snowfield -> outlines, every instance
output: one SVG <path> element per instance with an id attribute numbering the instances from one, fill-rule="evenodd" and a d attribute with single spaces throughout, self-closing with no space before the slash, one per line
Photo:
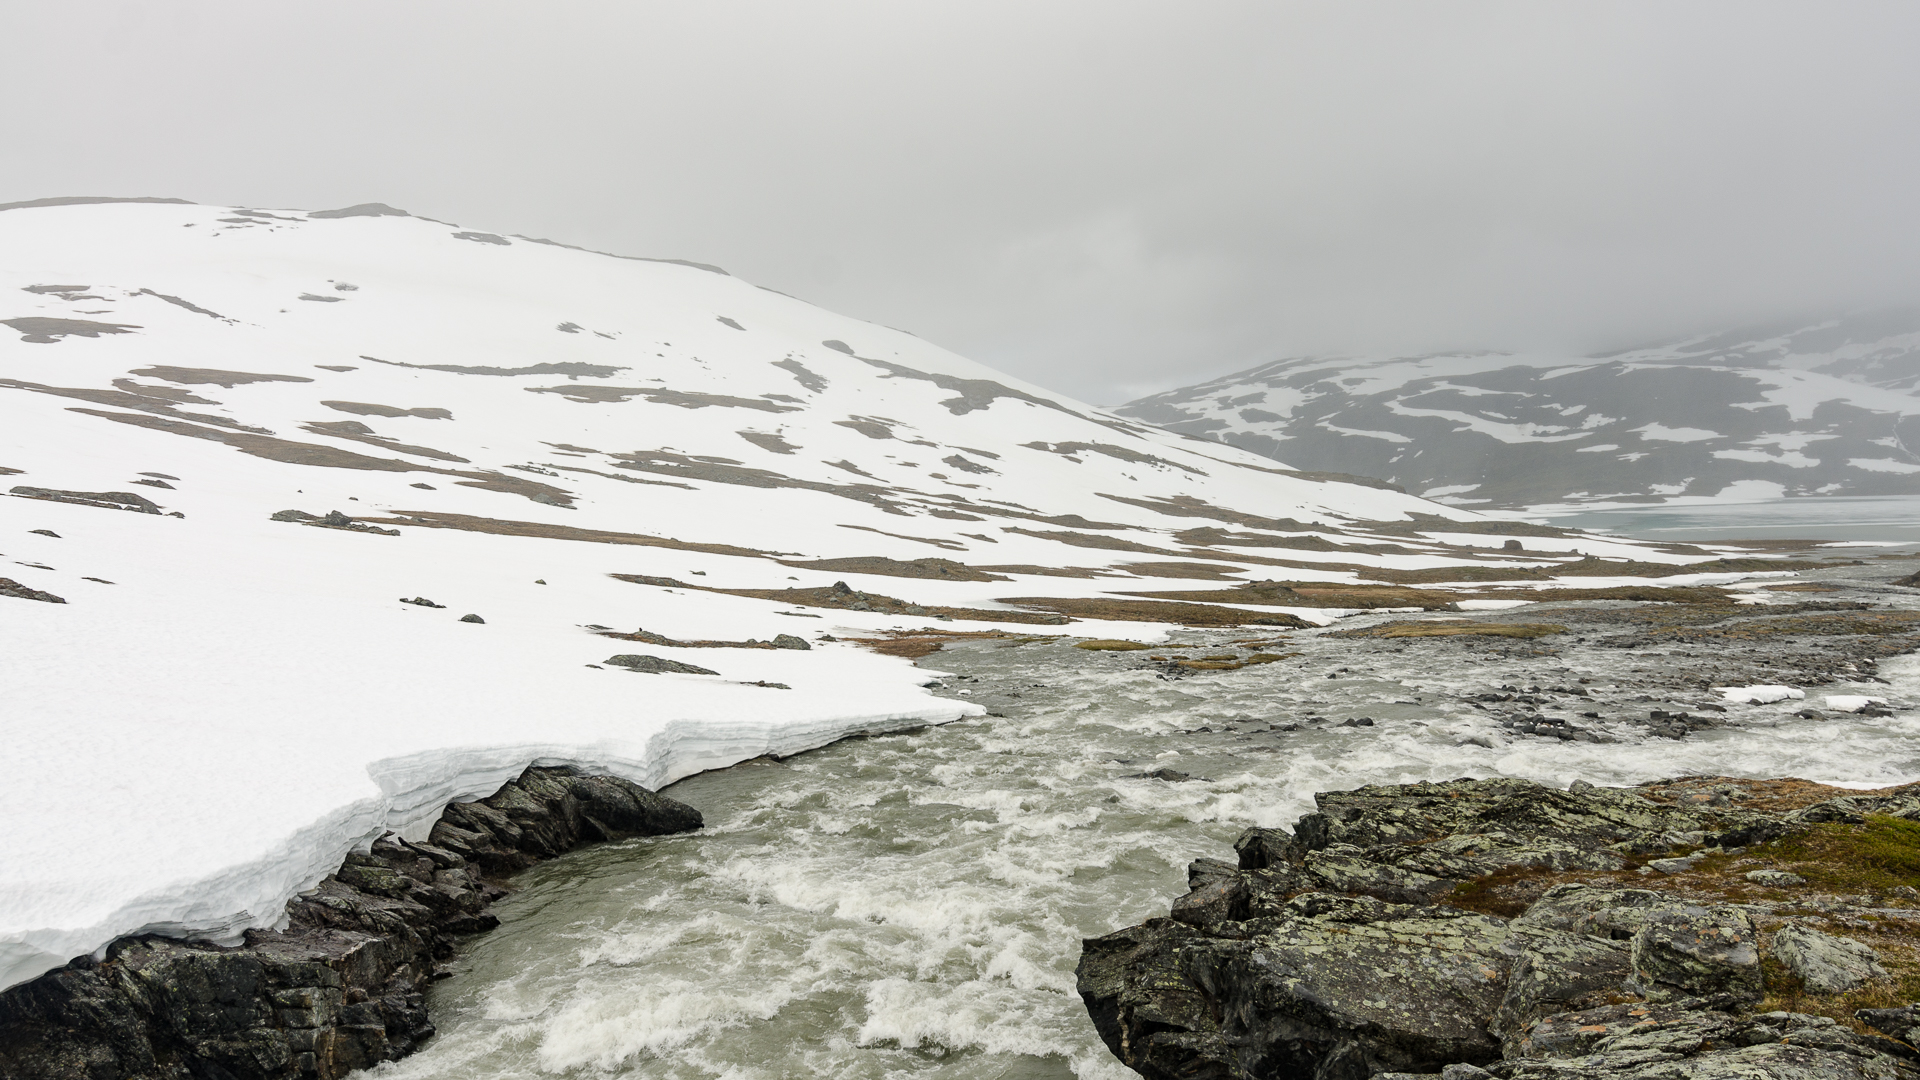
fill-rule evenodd
<path id="1" fill-rule="evenodd" d="M 1116 413 L 1272 456 L 1304 469 L 1340 468 L 1389 480 L 1452 505 L 1559 513 L 1621 505 L 1676 503 L 1690 505 L 1809 495 L 1871 496 L 1920 494 L 1920 459 L 1909 448 L 1920 435 L 1920 310 L 1856 314 L 1811 325 L 1724 333 L 1600 356 L 1471 352 L 1412 357 L 1314 356 L 1282 359 L 1225 377 L 1151 396 L 1118 408 Z"/>
<path id="2" fill-rule="evenodd" d="M 420 836 L 448 801 L 485 796 L 530 763 L 571 763 L 657 786 L 697 771 L 816 746 L 855 732 L 948 721 L 979 709 L 930 695 L 927 671 L 843 639 L 929 629 L 1158 638 L 1168 624 L 1138 591 L 1219 589 L 1202 610 L 1327 622 L 1338 610 L 1233 604 L 1232 588 L 1255 580 L 1354 582 L 1367 571 L 1475 564 L 1531 571 L 1588 556 L 1684 564 L 1703 554 L 1569 534 L 1514 552 L 1486 518 L 1388 489 L 1296 473 L 1248 451 L 1174 434 L 1046 393 L 897 331 L 845 318 L 695 264 L 623 258 L 452 226 L 373 206 L 315 214 L 154 202 L 85 201 L 0 209 L 0 737 L 11 768 L 0 802 L 10 844 L 0 868 L 0 988 L 136 932 L 225 939 L 278 920 L 284 903 L 387 829 Z M 644 673 L 604 663 L 638 653 L 712 672 Z"/>

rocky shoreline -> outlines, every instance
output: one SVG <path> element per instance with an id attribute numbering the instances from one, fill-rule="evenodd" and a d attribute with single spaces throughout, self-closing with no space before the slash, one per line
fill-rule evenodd
<path id="1" fill-rule="evenodd" d="M 389 836 L 348 857 L 334 875 L 288 904 L 284 929 L 247 932 L 245 944 L 234 948 L 146 935 L 114 941 L 98 960 L 90 956 L 0 993 L 0 1080 L 335 1080 L 354 1070 L 406 1056 L 434 1033 L 424 994 L 461 938 L 499 925 L 487 907 L 506 892 L 506 876 L 587 843 L 687 831 L 702 826 L 698 811 L 624 780 L 563 768 L 530 768 L 486 800 L 450 804 L 424 844 Z"/>
<path id="2" fill-rule="evenodd" d="M 1315 1080 L 1624 1077 L 1920 1078 L 1920 938 L 1920 785 L 1856 794 L 1805 782 L 1695 777 L 1625 789 L 1578 783 L 1564 791 L 1517 779 L 1463 780 L 1324 792 L 1291 832 L 1249 828 L 1237 842 L 1238 865 L 1202 858 L 1189 867 L 1190 891 L 1163 917 L 1084 942 L 1077 986 L 1104 1041 L 1120 1060 L 1152 1080 L 1312 1076 Z"/>

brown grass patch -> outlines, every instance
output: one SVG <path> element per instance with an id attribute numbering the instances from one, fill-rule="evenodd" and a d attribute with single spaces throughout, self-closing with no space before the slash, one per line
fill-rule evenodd
<path id="1" fill-rule="evenodd" d="M 1099 639 L 1074 643 L 1075 648 L 1092 651 L 1135 651 L 1148 649 L 1152 646 L 1130 641 L 1107 639 Z"/>
<path id="2" fill-rule="evenodd" d="M 1213 563 L 1193 562 L 1134 562 L 1117 564 L 1116 568 L 1140 577 L 1148 577 L 1221 581 L 1234 580 L 1233 575 L 1245 572 L 1245 568 Z"/>
<path id="3" fill-rule="evenodd" d="M 879 637 L 845 639 L 866 647 L 880 654 L 918 660 L 936 652 L 952 641 L 972 639 L 989 639 L 1010 640 L 1022 643 L 1038 640 L 1052 640 L 1051 638 L 1012 634 L 996 631 L 891 631 Z"/>
<path id="4" fill-rule="evenodd" d="M 395 517 L 359 519 L 370 522 L 450 529 L 499 535 L 533 537 L 608 544 L 655 547 L 741 557 L 764 557 L 779 554 L 728 545 L 682 542 L 671 538 L 579 528 L 554 524 L 500 519 L 432 511 L 397 511 Z M 698 588 L 676 583 L 676 587 Z"/>
<path id="5" fill-rule="evenodd" d="M 1175 591 L 1129 592 L 1124 595 L 1183 602 L 1222 603 L 1283 607 L 1322 607 L 1370 609 L 1393 607 L 1448 608 L 1465 595 L 1434 590 L 1416 590 L 1400 586 L 1330 582 L 1262 581 L 1231 589 Z"/>
<path id="6" fill-rule="evenodd" d="M 1462 622 L 1393 622 L 1373 627 L 1331 632 L 1331 637 L 1407 638 L 1451 637 L 1460 636 L 1484 636 L 1514 638 L 1535 638 L 1566 632 L 1566 627 L 1552 624 L 1524 623 L 1502 624 Z"/>
<path id="7" fill-rule="evenodd" d="M 873 556 L 812 560 L 778 560 L 785 566 L 836 573 L 857 573 L 907 578 L 962 581 L 1005 581 L 1011 579 L 1001 574 L 989 572 L 943 558 L 927 558 L 904 560 Z"/>
<path id="8" fill-rule="evenodd" d="M 1075 618 L 1174 623 L 1191 626 L 1218 627 L 1249 625 L 1264 625 L 1305 628 L 1312 625 L 1294 616 L 1282 613 L 1266 614 L 1204 604 L 1101 598 L 1022 597 L 1001 599 L 997 602 L 1039 609 Z"/>

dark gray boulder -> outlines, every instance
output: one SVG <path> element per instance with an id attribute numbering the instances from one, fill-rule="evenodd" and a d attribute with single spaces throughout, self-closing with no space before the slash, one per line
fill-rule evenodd
<path id="1" fill-rule="evenodd" d="M 426 844 L 389 837 L 346 859 L 335 874 L 288 904 L 285 930 L 249 932 L 239 948 L 145 936 L 114 941 L 99 961 L 86 957 L 0 994 L 0 1080 L 331 1080 L 410 1053 L 433 1034 L 424 992 L 458 936 L 484 931 L 499 924 L 486 907 L 506 892 L 497 877 L 587 842 L 698 829 L 699 812 L 626 781 L 558 768 L 531 768 L 486 800 L 450 806 Z"/>

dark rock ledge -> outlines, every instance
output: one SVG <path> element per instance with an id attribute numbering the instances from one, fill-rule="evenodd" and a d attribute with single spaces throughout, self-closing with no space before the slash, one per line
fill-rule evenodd
<path id="1" fill-rule="evenodd" d="M 459 937 L 499 925 L 486 908 L 506 892 L 502 880 L 514 872 L 589 842 L 688 831 L 702 826 L 698 811 L 623 780 L 560 768 L 530 768 L 486 800 L 449 805 L 423 845 L 386 837 L 365 854 L 353 854 L 321 886 L 289 902 L 285 930 L 247 932 L 245 944 L 231 948 L 152 936 L 119 939 L 97 963 L 89 956 L 0 994 L 0 1080 L 328 1080 L 410 1053 L 434 1033 L 423 994 Z"/>
<path id="2" fill-rule="evenodd" d="M 1920 786 L 1848 795 L 1807 782 L 1687 778 L 1630 790 L 1579 784 L 1564 792 L 1522 780 L 1463 780 L 1323 792 L 1292 832 L 1250 828 L 1238 841 L 1239 865 L 1201 859 L 1190 866 L 1190 890 L 1162 917 L 1084 943 L 1078 987 L 1101 1037 L 1121 1061 L 1152 1080 L 1439 1078 L 1710 1080 L 1752 1078 L 1920 1080 L 1920 947 Z"/>

